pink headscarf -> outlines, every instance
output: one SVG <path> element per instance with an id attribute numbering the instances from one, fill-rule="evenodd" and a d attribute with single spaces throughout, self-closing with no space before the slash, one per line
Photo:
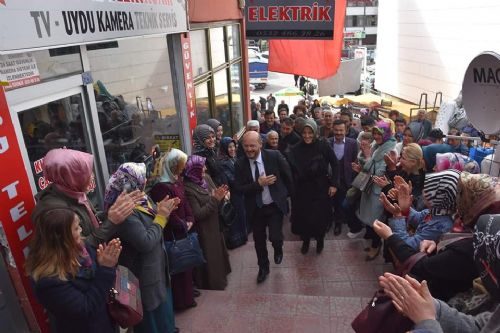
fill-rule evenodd
<path id="1" fill-rule="evenodd" d="M 89 217 L 95 227 L 99 229 L 99 223 L 91 207 L 86 194 L 91 178 L 93 170 L 93 155 L 84 152 L 68 149 L 53 149 L 48 152 L 44 159 L 44 177 L 55 185 L 57 189 L 69 197 L 77 200 L 78 202 L 86 207 Z"/>

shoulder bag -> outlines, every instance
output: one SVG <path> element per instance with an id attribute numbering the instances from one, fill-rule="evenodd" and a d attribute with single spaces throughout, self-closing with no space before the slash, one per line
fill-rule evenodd
<path id="1" fill-rule="evenodd" d="M 368 304 L 354 320 L 351 325 L 353 329 L 356 333 L 404 333 L 410 331 L 414 325 L 412 321 L 398 312 L 392 303 L 392 298 L 383 292 L 382 288 L 374 293 L 375 294 Z M 406 260 L 398 272 L 402 276 L 406 275 L 420 259 L 426 256 L 426 253 L 418 252 Z"/>
<path id="2" fill-rule="evenodd" d="M 372 161 L 373 169 L 372 173 L 367 173 L 369 172 L 362 171 L 356 176 L 352 182 L 352 186 L 358 189 L 363 192 L 369 192 L 373 184 L 373 180 L 372 179 L 375 172 L 375 163 L 373 162 Z"/>
<path id="3" fill-rule="evenodd" d="M 136 325 L 142 321 L 143 317 L 143 312 L 139 282 L 138 278 L 126 267 L 119 265 L 116 270 L 116 276 L 114 288 L 110 290 L 108 305 L 108 310 L 112 318 L 123 328 L 131 327 Z"/>
<path id="4" fill-rule="evenodd" d="M 165 241 L 165 246 L 168 257 L 169 269 L 169 273 L 172 275 L 184 272 L 195 267 L 206 263 L 203 253 L 199 243 L 197 232 L 188 233 L 186 228 L 186 238 L 180 239 L 176 239 L 172 232 L 173 241 Z"/>
<path id="5" fill-rule="evenodd" d="M 223 228 L 227 228 L 231 226 L 235 221 L 236 217 L 236 211 L 233 205 L 232 204 L 229 200 L 224 200 L 223 204 L 219 210 L 219 220 L 221 223 Z"/>

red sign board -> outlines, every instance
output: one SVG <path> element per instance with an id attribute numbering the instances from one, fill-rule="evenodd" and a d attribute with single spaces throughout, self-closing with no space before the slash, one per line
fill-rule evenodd
<path id="1" fill-rule="evenodd" d="M 14 265 L 17 270 L 22 284 L 15 280 L 15 284 L 18 295 L 27 295 L 32 309 L 20 300 L 29 321 L 33 326 L 32 317 L 33 312 L 43 332 L 49 332 L 49 330 L 43 308 L 36 302 L 28 279 L 24 271 L 25 258 L 28 252 L 28 243 L 34 231 L 30 216 L 35 204 L 27 173 L 24 164 L 7 104 L 3 87 L 0 87 L 0 164 L 2 168 L 2 177 L 0 177 L 0 221 L 4 231 L 12 257 L 14 261 L 9 263 L 9 270 L 13 272 Z"/>
<path id="2" fill-rule="evenodd" d="M 196 110 L 196 105 L 195 90 L 193 78 L 192 65 L 190 38 L 189 33 L 185 33 L 181 35 L 182 54 L 185 89 L 188 115 L 191 138 L 193 134 L 194 129 L 197 125 Z"/>

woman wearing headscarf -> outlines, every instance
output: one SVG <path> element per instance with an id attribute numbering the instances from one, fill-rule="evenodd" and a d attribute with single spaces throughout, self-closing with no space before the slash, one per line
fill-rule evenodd
<path id="1" fill-rule="evenodd" d="M 360 160 L 360 167 L 357 171 L 362 171 L 374 176 L 381 176 L 385 174 L 386 170 L 386 164 L 384 156 L 394 149 L 396 142 L 392 128 L 390 119 L 386 119 L 377 122 L 375 127 L 372 128 L 373 141 L 371 148 L 371 155 L 367 158 Z M 362 192 L 359 209 L 355 212 L 357 217 L 366 227 L 365 239 L 371 240 L 371 244 L 366 257 L 367 262 L 373 260 L 379 255 L 381 247 L 381 239 L 373 230 L 372 226 L 374 221 L 382 218 L 384 212 L 384 208 L 380 202 L 379 198 L 381 191 L 381 187 L 374 185 Z"/>
<path id="2" fill-rule="evenodd" d="M 475 175 L 466 172 L 462 172 L 459 179 L 457 203 L 458 219 L 450 233 L 443 234 L 441 241 L 437 244 L 433 241 L 421 241 L 418 249 L 414 249 L 405 242 L 388 227 L 384 224 L 374 224 L 376 232 L 386 240 L 386 244 L 395 258 L 396 262 L 403 263 L 416 253 L 420 251 L 430 254 L 436 250 L 436 255 L 424 257 L 415 264 L 410 272 L 418 281 L 427 280 L 430 290 L 435 297 L 445 301 L 457 293 L 469 290 L 472 286 L 472 281 L 479 275 L 473 264 L 473 253 L 472 234 L 478 218 L 485 213 L 493 214 L 500 213 L 500 184 L 497 178 L 485 174 Z"/>
<path id="3" fill-rule="evenodd" d="M 185 167 L 187 159 L 187 155 L 183 152 L 177 149 L 173 148 L 162 157 L 160 161 L 160 175 L 159 182 L 153 186 L 150 192 L 151 199 L 155 202 L 159 202 L 169 195 L 170 199 L 175 197 L 180 199 L 180 203 L 177 209 L 173 211 L 170 216 L 168 225 L 164 229 L 164 239 L 171 241 L 174 239 L 181 239 L 186 238 L 188 230 L 191 228 L 195 221 L 190 205 L 186 198 L 184 184 L 181 175 Z M 170 276 L 174 303 L 174 308 L 179 310 L 195 306 L 197 305 L 193 298 L 199 295 L 199 292 L 194 290 L 192 270 Z"/>
<path id="4" fill-rule="evenodd" d="M 52 184 L 36 195 L 37 203 L 32 214 L 32 220 L 36 223 L 41 212 L 54 207 L 59 208 L 63 207 L 73 209 L 79 217 L 83 235 L 89 243 L 95 247 L 99 244 L 107 242 L 114 233 L 117 225 L 123 222 L 127 216 L 131 214 L 136 203 L 144 195 L 138 190 L 128 193 L 122 193 L 108 210 L 106 219 L 101 222 L 97 216 L 94 208 L 87 195 L 94 186 L 93 171 L 93 155 L 84 152 L 68 149 L 55 149 L 48 152 L 44 159 L 44 178 Z"/>
<path id="5" fill-rule="evenodd" d="M 37 300 L 47 309 L 50 318 L 51 332 L 58 333 L 74 332 L 79 333 L 99 332 L 108 333 L 113 333 L 117 332 L 117 326 L 107 310 L 108 295 L 115 282 L 115 269 L 121 249 L 120 240 L 114 238 L 104 249 L 102 244 L 97 249 L 84 240 L 81 234 L 80 219 L 72 208 L 63 207 L 44 210 L 36 217 L 34 234 L 29 247 L 30 251 L 26 260 L 26 272 L 30 277 Z"/>
<path id="6" fill-rule="evenodd" d="M 224 241 L 223 235 L 220 230 L 219 221 L 219 205 L 229 191 L 227 185 L 216 187 L 209 175 L 205 174 L 205 162 L 204 158 L 196 155 L 193 155 L 188 158 L 185 171 L 185 178 L 186 196 L 192 208 L 196 221 L 195 229 L 198 233 L 200 244 L 207 263 L 194 269 L 194 280 L 198 288 L 214 290 L 224 290 L 227 285 L 227 276 L 231 271 L 228 253 Z"/>
<path id="7" fill-rule="evenodd" d="M 215 138 L 216 142 L 215 147 L 216 152 L 218 151 L 222 137 L 223 133 L 223 127 L 220 121 L 216 119 L 212 118 L 206 121 L 206 124 L 210 126 L 213 130 L 215 134 Z"/>
<path id="8" fill-rule="evenodd" d="M 291 221 L 293 233 L 300 236 L 303 241 L 301 252 L 304 254 L 308 252 L 311 237 L 317 240 L 316 252 L 321 253 L 324 247 L 324 239 L 327 228 L 332 219 L 331 198 L 336 193 L 336 187 L 332 178 L 328 176 L 329 165 L 335 173 L 336 166 L 334 153 L 326 141 L 317 139 L 317 123 L 312 119 L 306 119 L 302 131 L 302 140 L 296 145 L 291 148 L 289 159 L 294 180 L 294 186 L 298 189 L 291 197 L 292 206 Z"/>
<path id="9" fill-rule="evenodd" d="M 411 207 L 413 197 L 410 192 L 410 186 L 404 182 L 396 187 L 397 191 L 398 205 L 392 205 L 384 194 L 381 195 L 381 200 L 386 210 L 391 213 L 393 217 L 389 221 L 389 225 L 394 233 L 414 249 L 418 249 L 422 240 L 430 240 L 437 241 L 442 234 L 449 231 L 453 225 L 452 215 L 456 212 L 456 198 L 458 191 L 458 181 L 461 173 L 453 169 L 426 175 L 423 190 L 423 197 L 424 203 L 427 208 L 421 211 L 417 211 Z"/>
<path id="10" fill-rule="evenodd" d="M 172 211 L 176 209 L 179 202 L 178 198 L 165 198 L 157 204 L 153 203 L 148 196 L 144 195 L 140 201 L 135 207 L 133 213 L 116 229 L 116 236 L 120 238 L 122 242 L 123 250 L 119 260 L 120 264 L 130 269 L 139 280 L 143 310 L 143 320 L 133 328 L 136 333 L 155 333 L 166 332 L 171 333 L 175 332 L 175 323 L 173 311 L 173 303 L 168 271 L 168 260 L 164 249 L 163 230 Z M 144 163 L 126 163 L 121 165 L 111 177 L 107 186 L 104 199 L 105 207 L 112 205 L 123 191 L 134 190 L 144 191 L 146 183 L 146 167 Z"/>
<path id="11" fill-rule="evenodd" d="M 237 144 L 236 141 L 229 137 L 224 137 L 221 141 L 219 154 L 223 169 L 228 182 L 231 195 L 230 196 L 230 201 L 236 211 L 236 218 L 232 225 L 228 227 L 225 233 L 226 244 L 229 249 L 233 249 L 243 245 L 247 242 L 249 229 L 246 223 L 244 199 L 242 194 L 238 192 L 234 189 L 235 168 Z"/>
<path id="12" fill-rule="evenodd" d="M 474 234 L 473 243 L 474 250 L 473 255 L 475 266 L 487 291 L 494 302 L 489 311 L 482 312 L 474 316 L 464 314 L 450 307 L 444 302 L 433 297 L 428 288 L 427 282 L 420 283 L 408 276 L 404 278 L 387 273 L 379 278 L 380 285 L 391 298 L 396 309 L 415 323 L 414 329 L 424 329 L 433 333 L 495 333 L 500 331 L 500 290 L 498 282 L 500 278 L 500 256 L 497 248 L 500 241 L 500 215 L 483 215 L 478 220 Z"/>
<path id="13" fill-rule="evenodd" d="M 406 127 L 403 132 L 402 135 L 402 141 L 397 143 L 395 147 L 395 149 L 399 156 L 401 153 L 403 148 L 412 143 L 414 143 L 418 144 L 418 140 L 415 138 L 417 138 L 419 134 L 417 129 L 413 126 L 411 127 Z"/>
<path id="14" fill-rule="evenodd" d="M 215 131 L 209 125 L 203 124 L 197 126 L 194 130 L 193 134 L 194 146 L 194 150 L 193 154 L 205 157 L 206 161 L 207 171 L 216 185 L 220 186 L 227 183 L 227 180 L 222 169 L 220 162 L 217 158 L 216 142 Z"/>

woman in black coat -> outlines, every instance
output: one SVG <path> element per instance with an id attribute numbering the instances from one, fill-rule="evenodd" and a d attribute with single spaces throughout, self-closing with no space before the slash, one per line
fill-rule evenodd
<path id="1" fill-rule="evenodd" d="M 216 138 L 214 130 L 208 125 L 203 124 L 197 126 L 194 130 L 193 134 L 194 146 L 194 150 L 193 155 L 198 155 L 206 158 L 206 165 L 208 174 L 210 175 L 216 186 L 227 185 L 227 180 L 223 171 L 221 163 L 217 156 L 216 145 Z"/>
<path id="2" fill-rule="evenodd" d="M 301 236 L 303 243 L 301 251 L 304 254 L 308 252 L 310 239 L 314 237 L 317 241 L 316 251 L 320 254 L 324 246 L 324 239 L 327 228 L 333 217 L 332 214 L 331 197 L 335 194 L 336 189 L 329 175 L 329 164 L 332 170 L 336 170 L 334 152 L 326 142 L 317 139 L 317 126 L 315 121 L 311 119 L 307 119 L 302 130 L 302 140 L 296 145 L 292 147 L 289 156 L 289 161 L 291 166 L 294 179 L 294 186 L 297 190 L 291 198 L 292 204 L 292 211 L 291 220 L 293 233 Z"/>

